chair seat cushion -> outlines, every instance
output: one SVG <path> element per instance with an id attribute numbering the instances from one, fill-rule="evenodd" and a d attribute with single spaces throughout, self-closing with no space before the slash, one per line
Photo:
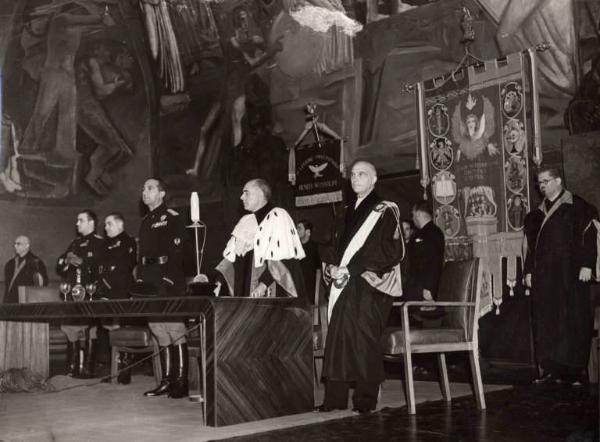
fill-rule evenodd
<path id="1" fill-rule="evenodd" d="M 465 335 L 463 329 L 441 328 L 435 328 L 433 329 L 411 329 L 409 339 L 411 345 L 421 345 L 447 343 L 456 343 L 465 342 Z M 387 328 L 382 339 L 382 345 L 384 354 L 393 355 L 402 354 L 404 351 L 404 334 L 401 328 L 393 327 L 395 328 Z"/>
<path id="2" fill-rule="evenodd" d="M 66 345 L 67 341 L 67 338 L 64 332 L 59 328 L 54 326 L 50 326 L 49 329 L 49 345 L 51 346 Z"/>
<path id="3" fill-rule="evenodd" d="M 146 327 L 138 326 L 128 326 L 113 330 L 111 330 L 109 334 L 110 346 L 135 347 L 145 347 L 150 346 L 152 342 L 150 330 Z"/>

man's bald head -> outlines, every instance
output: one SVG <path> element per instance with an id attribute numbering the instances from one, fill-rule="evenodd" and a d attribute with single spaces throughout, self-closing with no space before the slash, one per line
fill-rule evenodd
<path id="1" fill-rule="evenodd" d="M 28 237 L 23 235 L 16 237 L 14 244 L 15 251 L 18 256 L 22 257 L 27 254 L 30 248 L 30 241 Z"/>
<path id="2" fill-rule="evenodd" d="M 357 194 L 358 198 L 363 198 L 369 194 L 374 188 L 375 184 L 377 181 L 377 172 L 375 166 L 371 163 L 365 160 L 361 160 L 354 163 L 351 169 L 351 174 L 350 178 L 353 191 Z"/>

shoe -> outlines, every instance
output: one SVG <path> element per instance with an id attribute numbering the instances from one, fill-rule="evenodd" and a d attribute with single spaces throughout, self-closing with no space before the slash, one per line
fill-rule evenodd
<path id="1" fill-rule="evenodd" d="M 561 381 L 553 376 L 550 372 L 546 374 L 533 380 L 533 383 L 537 385 L 549 384 L 556 383 L 560 383 Z"/>
<path id="2" fill-rule="evenodd" d="M 173 359 L 174 363 L 173 371 L 174 369 L 174 380 L 172 381 L 170 390 L 167 397 L 177 399 L 187 397 L 189 393 L 188 386 L 188 350 L 187 343 L 183 344 L 175 345 Z"/>
<path id="3" fill-rule="evenodd" d="M 316 412 L 329 412 L 337 410 L 345 410 L 348 408 L 346 407 L 342 408 L 332 407 L 327 406 L 324 404 L 321 405 L 314 408 L 315 413 Z"/>
<path id="4" fill-rule="evenodd" d="M 352 409 L 353 413 L 361 415 L 365 415 L 372 414 L 370 413 L 374 410 L 364 407 L 356 407 Z"/>
<path id="5" fill-rule="evenodd" d="M 161 396 L 169 393 L 171 389 L 171 385 L 174 378 L 174 372 L 172 358 L 173 351 L 172 346 L 168 346 L 164 347 L 161 347 L 160 355 L 161 361 L 161 382 L 157 388 L 144 392 L 144 396 L 149 397 Z"/>

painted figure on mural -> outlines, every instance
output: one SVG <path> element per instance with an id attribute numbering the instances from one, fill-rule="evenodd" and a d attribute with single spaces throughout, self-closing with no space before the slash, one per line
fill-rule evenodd
<path id="1" fill-rule="evenodd" d="M 475 160 L 482 154 L 486 153 L 490 156 L 498 155 L 498 150 L 495 144 L 489 141 L 494 134 L 495 130 L 495 115 L 493 107 L 489 99 L 486 96 L 469 93 L 465 101 L 457 104 L 454 111 L 452 119 L 452 135 L 458 146 L 456 161 L 460 161 L 463 155 L 468 160 Z"/>
<path id="2" fill-rule="evenodd" d="M 243 119 L 246 115 L 247 100 L 258 99 L 247 94 L 262 94 L 268 101 L 268 87 L 256 70 L 262 66 L 283 48 L 280 39 L 268 48 L 263 38 L 253 29 L 251 17 L 245 5 L 235 7 L 231 15 L 233 30 L 225 45 L 226 63 L 226 76 L 223 87 L 222 98 L 214 103 L 202 124 L 193 167 L 186 171 L 187 175 L 198 176 L 204 176 L 209 174 L 202 167 L 202 161 L 207 152 L 208 134 L 216 127 L 221 128 L 223 136 L 227 127 L 231 128 L 231 146 L 238 147 L 243 141 Z"/>
<path id="3" fill-rule="evenodd" d="M 133 152 L 115 126 L 103 106 L 102 101 L 121 90 L 132 90 L 133 82 L 130 69 L 132 58 L 125 48 L 118 54 L 119 58 L 111 50 L 107 41 L 95 41 L 89 55 L 82 58 L 76 65 L 77 87 L 77 124 L 93 141 L 96 145 L 89 158 L 89 169 L 84 180 L 97 195 L 105 195 L 109 192 L 112 181 L 110 171 L 133 156 Z"/>
<path id="4" fill-rule="evenodd" d="M 25 44 L 33 44 L 45 37 L 46 50 L 44 62 L 38 69 L 25 63 L 23 67 L 34 79 L 39 79 L 38 93 L 34 109 L 24 132 L 18 153 L 22 157 L 24 172 L 32 178 L 48 185 L 54 185 L 54 189 L 50 193 L 49 197 L 65 197 L 69 191 L 68 182 L 56 182 L 43 173 L 32 171 L 28 174 L 28 166 L 33 162 L 42 164 L 43 168 L 58 169 L 69 172 L 74 166 L 76 156 L 77 92 L 75 74 L 75 59 L 85 33 L 116 24 L 111 17 L 107 6 L 103 9 L 94 1 L 85 1 L 81 0 L 66 4 L 57 2 L 37 8 L 31 14 L 32 18 L 24 28 L 21 42 L 27 51 Z M 55 110 L 57 117 L 56 130 L 51 150 L 43 150 L 42 139 L 47 136 L 48 123 Z"/>

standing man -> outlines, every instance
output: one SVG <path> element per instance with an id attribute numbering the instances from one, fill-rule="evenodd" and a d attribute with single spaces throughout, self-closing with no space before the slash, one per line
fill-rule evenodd
<path id="1" fill-rule="evenodd" d="M 300 261 L 306 290 L 307 299 L 311 306 L 314 302 L 316 278 L 316 271 L 321 269 L 321 259 L 319 254 L 318 245 L 312 239 L 313 224 L 309 221 L 304 219 L 297 222 L 296 226 L 299 237 L 306 255 L 306 257 Z"/>
<path id="2" fill-rule="evenodd" d="M 150 210 L 142 220 L 139 233 L 139 255 L 137 277 L 147 294 L 158 296 L 185 296 L 184 255 L 184 246 L 186 237 L 185 222 L 178 212 L 167 207 L 165 203 L 166 190 L 163 182 L 156 178 L 149 178 L 144 184 L 142 195 L 143 202 Z M 156 396 L 167 395 L 171 398 L 182 398 L 188 396 L 188 350 L 186 338 L 186 328 L 184 322 L 176 320 L 157 322 L 149 322 L 149 326 L 158 341 L 160 348 L 162 376 L 160 385 L 155 389 L 145 392 L 144 396 Z"/>
<path id="3" fill-rule="evenodd" d="M 6 263 L 4 270 L 5 292 L 3 300 L 4 303 L 18 303 L 18 286 L 43 286 L 47 285 L 48 279 L 46 268 L 42 260 L 35 255 L 30 250 L 30 241 L 28 237 L 24 236 L 18 236 L 14 241 L 15 256 Z"/>
<path id="4" fill-rule="evenodd" d="M 129 296 L 129 292 L 135 281 L 133 275 L 133 271 L 136 265 L 137 255 L 137 246 L 136 242 L 124 229 L 124 218 L 122 214 L 114 212 L 110 214 L 105 218 L 106 246 L 101 268 L 101 275 L 99 283 L 98 292 L 100 296 L 111 299 L 126 298 Z"/>
<path id="5" fill-rule="evenodd" d="M 73 287 L 78 283 L 85 287 L 86 284 L 97 283 L 99 274 L 99 267 L 103 258 L 104 248 L 104 239 L 96 234 L 97 216 L 92 210 L 83 210 L 77 214 L 76 226 L 78 234 L 77 238 L 73 240 L 64 253 L 58 258 L 57 267 L 57 273 Z M 67 335 L 67 359 L 68 363 L 67 374 L 74 377 L 85 378 L 90 378 L 94 376 L 94 348 L 96 341 L 96 336 L 88 336 L 89 324 L 74 324 L 75 321 L 69 321 L 69 324 L 61 324 L 61 330 Z M 85 341 L 84 347 L 80 346 L 80 339 Z"/>
<path id="6" fill-rule="evenodd" d="M 253 179 L 245 184 L 241 197 L 244 209 L 252 213 L 244 215 L 237 223 L 223 253 L 224 258 L 216 269 L 221 274 L 230 296 L 251 297 L 261 297 L 268 296 L 270 286 L 276 287 L 277 295 L 281 289 L 287 296 L 305 297 L 304 286 L 301 270 L 296 260 L 302 259 L 305 255 L 292 219 L 284 209 L 274 208 L 269 202 L 272 194 L 271 189 L 267 182 L 261 179 Z"/>
<path id="7" fill-rule="evenodd" d="M 413 235 L 409 258 L 411 270 L 405 285 L 406 290 L 404 299 L 408 301 L 434 301 L 437 297 L 437 293 L 444 263 L 444 254 L 445 244 L 444 235 L 440 228 L 433 222 L 430 205 L 425 201 L 419 201 L 412 207 L 412 219 L 418 230 Z"/>
<path id="8" fill-rule="evenodd" d="M 559 380 L 578 384 L 589 360 L 592 331 L 592 318 L 589 283 L 593 275 L 598 253 L 596 244 L 597 232 L 593 222 L 598 219 L 597 209 L 580 197 L 564 189 L 562 179 L 555 168 L 540 169 L 537 182 L 544 198 L 540 206 L 525 217 L 525 231 L 528 250 L 524 270 L 526 286 L 532 289 L 533 326 L 536 357 L 541 376 L 534 382 L 543 383 Z"/>
<path id="9" fill-rule="evenodd" d="M 375 167 L 367 161 L 357 161 L 351 169 L 351 185 L 355 195 L 349 200 L 337 244 L 337 262 L 326 267 L 326 275 L 333 280 L 329 300 L 329 314 L 330 320 L 325 349 L 323 375 L 326 379 L 324 403 L 316 410 L 322 412 L 347 408 L 350 383 L 355 384 L 353 398 L 353 411 L 363 414 L 375 410 L 380 384 L 385 378 L 380 340 L 387 321 L 394 297 L 402 294 L 399 265 L 404 249 L 401 232 L 399 210 L 395 204 L 381 200 L 374 190 L 377 177 Z"/>

